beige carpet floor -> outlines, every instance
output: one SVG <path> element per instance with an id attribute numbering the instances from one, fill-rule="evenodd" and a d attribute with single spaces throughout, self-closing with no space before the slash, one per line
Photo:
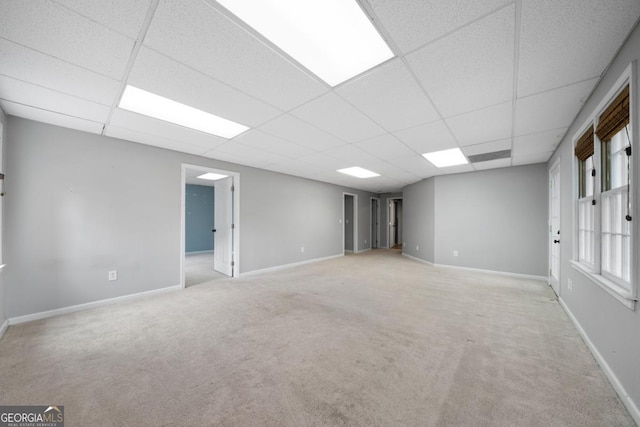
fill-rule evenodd
<path id="1" fill-rule="evenodd" d="M 185 280 L 185 286 L 187 287 L 220 279 L 227 278 L 224 274 L 218 272 L 213 268 L 214 264 L 214 251 L 209 252 L 193 253 L 185 254 L 184 266 Z"/>
<path id="2" fill-rule="evenodd" d="M 335 425 L 390 426 L 627 426 L 635 425 L 547 285 L 536 281 L 426 266 L 404 258 L 397 251 L 378 250 L 265 274 L 220 280 L 174 292 L 10 327 L 0 342 L 0 404 L 65 405 L 66 426 L 312 426 Z"/>

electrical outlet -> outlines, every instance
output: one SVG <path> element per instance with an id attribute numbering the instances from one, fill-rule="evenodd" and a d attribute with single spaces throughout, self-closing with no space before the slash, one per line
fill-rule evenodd
<path id="1" fill-rule="evenodd" d="M 458 256 L 458 252 L 457 250 L 453 250 L 453 256 L 456 257 Z"/>
<path id="2" fill-rule="evenodd" d="M 419 245 L 416 245 L 416 251 L 419 251 Z"/>
<path id="3" fill-rule="evenodd" d="M 304 253 L 305 252 L 305 248 L 303 245 L 300 249 L 301 253 Z"/>
<path id="4" fill-rule="evenodd" d="M 117 271 L 115 270 L 113 270 L 108 272 L 108 279 L 109 281 L 113 281 L 117 280 Z"/>
<path id="5" fill-rule="evenodd" d="M 568 282 L 568 289 L 570 292 L 574 289 L 571 288 L 573 288 L 573 284 L 571 279 L 569 277 Z"/>

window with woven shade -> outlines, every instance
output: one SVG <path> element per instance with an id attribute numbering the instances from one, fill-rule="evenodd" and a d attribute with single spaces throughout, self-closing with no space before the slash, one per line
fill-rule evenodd
<path id="1" fill-rule="evenodd" d="M 595 255 L 594 247 L 595 241 L 595 201 L 594 196 L 595 184 L 595 172 L 593 159 L 594 151 L 594 133 L 593 124 L 590 124 L 577 141 L 575 147 L 575 154 L 578 160 L 578 260 L 593 268 Z"/>
<path id="2" fill-rule="evenodd" d="M 574 150 L 576 169 L 576 184 L 575 229 L 576 245 L 572 265 L 630 309 L 635 309 L 635 303 L 638 299 L 638 279 L 640 275 L 640 266 L 635 265 L 633 252 L 639 247 L 633 226 L 633 213 L 639 210 L 632 197 L 634 193 L 632 179 L 634 172 L 632 157 L 634 121 L 632 111 L 633 102 L 632 66 L 629 66 L 623 75 L 609 92 L 574 139 Z"/>

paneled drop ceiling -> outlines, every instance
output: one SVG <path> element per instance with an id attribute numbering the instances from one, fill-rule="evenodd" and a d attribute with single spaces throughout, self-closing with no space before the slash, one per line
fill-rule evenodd
<path id="1" fill-rule="evenodd" d="M 362 0 L 358 1 L 393 51 L 396 57 L 332 89 L 212 0 L 0 0 L 0 105 L 7 114 L 140 143 L 375 192 L 397 191 L 406 185 L 434 175 L 546 162 L 607 66 L 640 17 L 640 2 L 636 0 Z M 247 132 L 228 140 L 116 108 L 126 83 L 251 127 Z M 438 170 L 422 157 L 423 153 L 457 147 L 468 157 L 511 149 L 511 157 Z M 368 179 L 351 178 L 335 170 L 354 166 L 364 167 L 382 176 Z"/>

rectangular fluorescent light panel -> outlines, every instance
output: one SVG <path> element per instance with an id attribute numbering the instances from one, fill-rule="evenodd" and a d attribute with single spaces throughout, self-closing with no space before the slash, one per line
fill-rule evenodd
<path id="1" fill-rule="evenodd" d="M 203 111 L 135 87 L 127 84 L 119 104 L 120 108 L 186 127 L 225 138 L 230 139 L 249 129 L 248 127 Z"/>
<path id="2" fill-rule="evenodd" d="M 393 57 L 393 53 L 355 0 L 217 0 L 223 6 L 316 75 L 333 87 Z"/>
<path id="3" fill-rule="evenodd" d="M 211 180 L 215 181 L 216 180 L 222 179 L 228 177 L 228 175 L 219 174 L 215 173 L 206 173 L 197 177 L 198 179 Z"/>
<path id="4" fill-rule="evenodd" d="M 451 149 L 428 153 L 423 154 L 423 156 L 436 167 L 440 168 L 458 165 L 467 164 L 468 162 L 464 155 L 459 148 Z"/>
<path id="5" fill-rule="evenodd" d="M 358 167 L 349 167 L 351 168 L 340 169 L 336 171 L 359 178 L 368 178 L 380 176 L 380 175 L 374 172 Z"/>

